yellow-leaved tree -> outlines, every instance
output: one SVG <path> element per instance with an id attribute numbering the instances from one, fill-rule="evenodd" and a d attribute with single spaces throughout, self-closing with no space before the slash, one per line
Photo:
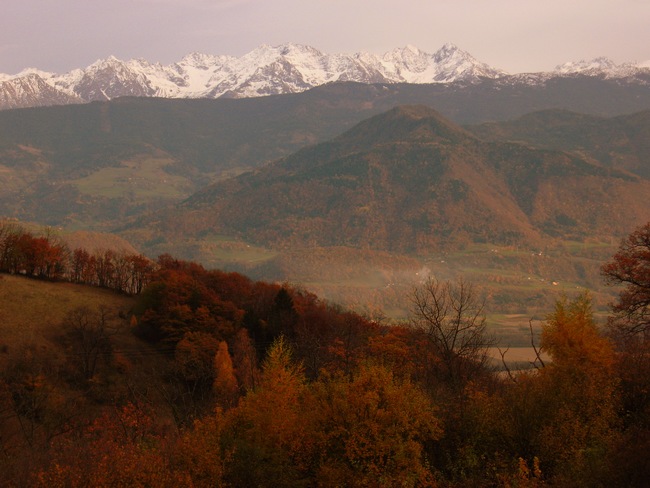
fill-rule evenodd
<path id="1" fill-rule="evenodd" d="M 539 453 L 543 471 L 554 472 L 561 473 L 565 480 L 556 480 L 568 484 L 579 481 L 588 486 L 590 479 L 595 479 L 605 464 L 607 453 L 613 439 L 617 405 L 616 382 L 614 371 L 614 351 L 611 343 L 598 328 L 594 320 L 590 295 L 585 292 L 571 302 L 565 298 L 557 302 L 555 310 L 548 318 L 542 330 L 541 347 L 552 359 L 540 373 L 540 392 L 546 399 L 548 417 L 542 427 L 538 441 Z"/>
<path id="2" fill-rule="evenodd" d="M 410 486 L 429 486 L 434 483 L 424 451 L 424 443 L 439 439 L 442 434 L 441 422 L 437 418 L 429 397 L 417 386 L 406 379 L 399 379 L 385 366 L 373 364 L 361 364 L 351 379 L 345 374 L 322 378 L 314 386 L 316 401 L 314 412 L 318 431 L 324 436 L 323 440 L 317 477 L 322 486 L 371 486 L 375 487 Z"/>
<path id="3" fill-rule="evenodd" d="M 225 433 L 225 441 L 234 451 L 228 481 L 235 486 L 297 486 L 310 475 L 316 437 L 309 426 L 310 394 L 302 365 L 293 361 L 291 346 L 284 337 L 280 335 L 270 347 L 263 365 L 260 384 L 242 399 L 237 407 L 229 411 L 229 427 Z"/>

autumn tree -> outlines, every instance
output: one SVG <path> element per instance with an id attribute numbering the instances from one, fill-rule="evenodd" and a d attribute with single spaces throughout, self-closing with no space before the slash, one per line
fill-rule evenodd
<path id="1" fill-rule="evenodd" d="M 137 254 L 128 256 L 127 257 L 130 267 L 130 275 L 127 289 L 123 290 L 128 293 L 134 295 L 140 294 L 150 279 L 155 267 L 154 263 L 144 255 Z"/>
<path id="2" fill-rule="evenodd" d="M 591 299 L 588 293 L 583 293 L 570 302 L 565 298 L 557 302 L 555 311 L 548 318 L 542 328 L 541 347 L 551 356 L 551 362 L 544 368 L 543 377 L 548 386 L 547 394 L 557 401 L 548 408 L 554 414 L 540 437 L 540 458 L 544 470 L 544 460 L 557 474 L 561 472 L 567 481 L 576 479 L 587 480 L 596 473 L 596 467 L 604 465 L 605 455 L 616 419 L 617 402 L 616 395 L 616 381 L 614 373 L 614 351 L 611 343 L 599 329 L 593 318 Z"/>
<path id="3" fill-rule="evenodd" d="M 27 232 L 22 227 L 15 223 L 11 223 L 3 222 L 0 226 L 0 271 L 12 273 L 16 273 L 19 271 L 20 253 L 18 243 L 21 236 Z"/>
<path id="4" fill-rule="evenodd" d="M 513 461 L 522 458 L 530 468 L 537 461 L 544 476 L 558 486 L 597 486 L 607 466 L 610 447 L 615 439 L 618 407 L 613 346 L 594 321 L 590 296 L 584 292 L 573 300 L 560 299 L 542 327 L 541 348 L 550 358 L 541 369 L 522 373 L 497 398 L 493 398 L 494 405 L 486 428 L 492 428 L 492 449 L 502 450 L 504 457 Z"/>
<path id="5" fill-rule="evenodd" d="M 103 287 L 110 287 L 113 285 L 115 276 L 115 253 L 109 249 L 96 255 L 95 265 L 94 267 L 98 286 Z"/>
<path id="6" fill-rule="evenodd" d="M 61 373 L 61 359 L 54 349 L 39 345 L 30 344 L 20 347 L 0 371 L 0 486 L 31 486 L 25 477 L 43 464 L 47 456 L 50 444 L 57 438 L 74 429 L 84 415 L 86 403 L 80 394 L 67 388 Z"/>
<path id="7" fill-rule="evenodd" d="M 618 301 L 613 305 L 614 319 L 613 323 L 619 330 L 631 334 L 644 333 L 650 329 L 650 222 L 633 232 L 621 242 L 618 252 L 614 255 L 611 261 L 602 267 L 602 272 L 607 283 L 614 285 L 623 285 L 624 289 L 620 292 Z"/>
<path id="8" fill-rule="evenodd" d="M 446 449 L 440 454 L 449 456 L 450 461 L 445 476 L 471 486 L 471 479 L 483 479 L 489 474 L 498 486 L 538 486 L 543 482 L 556 486 L 614 486 L 603 482 L 610 463 L 612 448 L 617 439 L 619 405 L 612 344 L 594 321 L 589 294 L 584 293 L 572 300 L 562 298 L 543 324 L 541 344 L 542 350 L 548 356 L 543 367 L 520 372 L 503 380 L 495 388 L 472 388 L 464 408 L 466 427 L 462 444 L 453 450 Z"/>
<path id="9" fill-rule="evenodd" d="M 247 329 L 243 328 L 238 331 L 233 340 L 232 349 L 232 359 L 235 375 L 240 389 L 240 393 L 243 394 L 254 389 L 259 384 L 260 372 L 258 365 L 257 354 L 252 341 L 248 333 Z"/>
<path id="10" fill-rule="evenodd" d="M 425 453 L 424 444 L 439 439 L 442 433 L 441 423 L 436 416 L 434 407 L 425 393 L 407 379 L 397 379 L 387 367 L 368 363 L 360 365 L 351 379 L 346 375 L 325 376 L 314 385 L 316 404 L 314 409 L 316 428 L 323 436 L 321 451 L 321 458 L 316 477 L 323 486 L 375 486 L 379 487 L 406 486 L 435 486 Z"/>
<path id="11" fill-rule="evenodd" d="M 229 463 L 233 456 L 233 451 L 224 448 L 224 430 L 227 426 L 227 420 L 222 410 L 217 408 L 214 413 L 195 421 L 191 428 L 184 432 L 174 446 L 172 464 L 177 472 L 185 474 L 189 480 L 185 485 L 199 488 L 207 488 L 227 486 L 225 479 Z"/>
<path id="12" fill-rule="evenodd" d="M 108 307 L 100 306 L 94 310 L 83 305 L 69 312 L 65 319 L 63 325 L 67 330 L 67 344 L 70 349 L 69 359 L 84 380 L 90 380 L 96 375 L 98 366 L 102 362 L 108 364 L 112 355 L 112 346 L 110 338 L 118 332 L 122 325 L 121 320 Z"/>
<path id="13" fill-rule="evenodd" d="M 237 330 L 243 319 L 245 312 L 234 303 L 222 297 L 210 278 L 211 274 L 200 265 L 175 260 L 167 256 L 160 256 L 158 263 L 159 269 L 152 275 L 151 281 L 139 297 L 136 312 L 139 317 L 138 333 L 143 337 L 155 342 L 162 340 L 175 345 L 188 332 L 201 332 L 214 335 L 218 340 L 229 339 Z"/>
<path id="14" fill-rule="evenodd" d="M 226 435 L 230 440 L 226 449 L 233 451 L 232 465 L 227 480 L 235 486 L 296 486 L 302 483 L 311 471 L 314 460 L 315 435 L 310 425 L 310 416 L 306 414 L 311 411 L 309 390 L 302 365 L 293 360 L 291 346 L 281 335 L 273 343 L 264 362 L 259 386 L 243 398 L 235 409 L 230 411 L 231 427 Z"/>
<path id="15" fill-rule="evenodd" d="M 196 332 L 187 332 L 180 341 L 176 344 L 175 355 L 175 362 L 183 380 L 197 389 L 204 391 L 211 389 L 214 379 L 215 374 L 214 367 L 214 358 L 219 348 L 219 341 L 210 334 L 198 331 Z"/>
<path id="16" fill-rule="evenodd" d="M 619 381 L 623 427 L 623 432 L 616 449 L 612 456 L 612 482 L 624 486 L 644 486 L 650 474 L 650 461 L 648 455 L 650 443 L 650 341 L 648 341 L 650 330 L 650 222 L 638 228 L 622 241 L 616 254 L 601 269 L 606 282 L 611 285 L 623 286 L 616 301 L 612 306 L 613 315 L 609 321 L 609 331 L 616 344 L 616 370 Z"/>
<path id="17" fill-rule="evenodd" d="M 275 295 L 270 303 L 265 303 L 263 308 L 257 307 L 255 321 L 251 321 L 252 317 L 248 316 L 248 320 L 260 357 L 262 357 L 269 346 L 273 343 L 275 339 L 281 335 L 285 337 L 293 337 L 295 325 L 297 321 L 298 316 L 294 306 L 294 301 L 291 293 L 285 286 L 277 289 L 270 289 L 265 292 L 275 293 Z"/>
<path id="18" fill-rule="evenodd" d="M 218 401 L 222 406 L 227 407 L 233 405 L 236 399 L 239 388 L 235 375 L 231 356 L 229 352 L 227 343 L 221 340 L 214 358 L 214 375 L 213 388 L 217 397 Z"/>
<path id="19" fill-rule="evenodd" d="M 132 274 L 130 258 L 126 253 L 115 253 L 112 257 L 112 280 L 109 286 L 113 289 L 120 292 L 127 293 L 130 287 L 129 286 Z"/>
<path id="20" fill-rule="evenodd" d="M 47 468 L 35 473 L 29 486 L 46 487 L 127 487 L 165 487 L 192 486 L 189 475 L 172 464 L 170 458 L 164 450 L 166 440 L 161 434 L 150 412 L 137 405 L 129 403 L 112 411 L 108 411 L 97 418 L 85 429 L 71 432 L 54 442 L 52 461 Z"/>
<path id="21" fill-rule="evenodd" d="M 416 347 L 417 342 L 416 335 L 420 331 L 415 331 L 411 328 L 399 325 L 385 327 L 377 334 L 369 338 L 368 351 L 368 355 L 376 362 L 389 368 L 397 377 L 404 378 L 417 378 L 416 367 L 417 360 L 416 357 L 417 352 Z"/>
<path id="22" fill-rule="evenodd" d="M 88 268 L 90 260 L 90 254 L 85 249 L 77 248 L 72 253 L 71 257 L 70 276 L 70 280 L 75 283 L 90 283 L 88 276 Z"/>
<path id="23" fill-rule="evenodd" d="M 173 362 L 162 373 L 161 393 L 171 410 L 178 426 L 190 425 L 193 420 L 202 416 L 212 407 L 214 398 L 213 385 L 215 377 L 214 359 L 219 347 L 219 341 L 210 334 L 198 331 L 196 332 L 187 332 L 179 342 L 175 345 Z"/>

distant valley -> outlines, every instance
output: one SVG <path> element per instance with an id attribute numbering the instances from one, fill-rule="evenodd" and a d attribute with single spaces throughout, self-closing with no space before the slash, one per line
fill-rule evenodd
<path id="1" fill-rule="evenodd" d="M 537 297 L 539 308 L 548 307 L 555 286 L 569 293 L 580 287 L 601 289 L 598 267 L 628 230 L 644 223 L 650 214 L 650 181 L 617 165 L 628 166 L 622 155 L 605 165 L 578 151 L 571 153 L 518 142 L 483 141 L 427 107 L 406 105 L 367 120 L 328 142 L 312 146 L 254 172 L 211 185 L 175 207 L 144 218 L 121 229 L 129 239 L 151 248 L 150 252 L 179 252 L 194 259 L 269 279 L 285 279 L 308 283 L 326 296 L 384 307 L 396 308 L 411 285 L 427 275 L 453 277 L 461 273 L 485 284 L 501 307 L 512 310 L 512 303 Z M 644 159 L 642 151 L 634 156 L 618 148 L 632 160 Z M 617 127 L 625 126 L 620 117 L 609 121 Z M 381 296 L 376 296 L 376 287 L 385 288 Z M 561 120 L 567 115 L 560 111 L 554 115 Z M 642 120 L 641 114 L 634 114 L 634 120 Z M 551 120 L 553 114 L 539 114 Z"/>

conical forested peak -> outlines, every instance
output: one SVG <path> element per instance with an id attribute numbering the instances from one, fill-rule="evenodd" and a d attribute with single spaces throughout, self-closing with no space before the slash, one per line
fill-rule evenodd
<path id="1" fill-rule="evenodd" d="M 473 136 L 459 126 L 447 119 L 432 108 L 420 105 L 402 105 L 366 120 L 360 123 L 339 137 L 336 141 L 346 145 L 353 144 L 357 146 L 361 143 L 367 147 L 379 144 L 402 142 L 440 143 L 457 143 Z"/>

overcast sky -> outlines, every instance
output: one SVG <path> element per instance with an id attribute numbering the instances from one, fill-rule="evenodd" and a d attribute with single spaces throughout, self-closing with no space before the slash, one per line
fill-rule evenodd
<path id="1" fill-rule="evenodd" d="M 410 44 L 432 53 L 450 41 L 482 61 L 512 73 L 549 70 L 562 62 L 605 56 L 617 62 L 650 60 L 650 0 L 386 0 L 363 1 L 359 0 L 2 0 L 0 11 L 0 73 L 14 74 L 29 66 L 59 73 L 86 66 L 98 59 L 113 55 L 121 59 L 144 58 L 151 62 L 172 63 L 191 52 L 240 56 L 263 44 L 277 45 L 288 42 L 310 45 L 326 53 L 367 51 L 378 54 Z"/>

